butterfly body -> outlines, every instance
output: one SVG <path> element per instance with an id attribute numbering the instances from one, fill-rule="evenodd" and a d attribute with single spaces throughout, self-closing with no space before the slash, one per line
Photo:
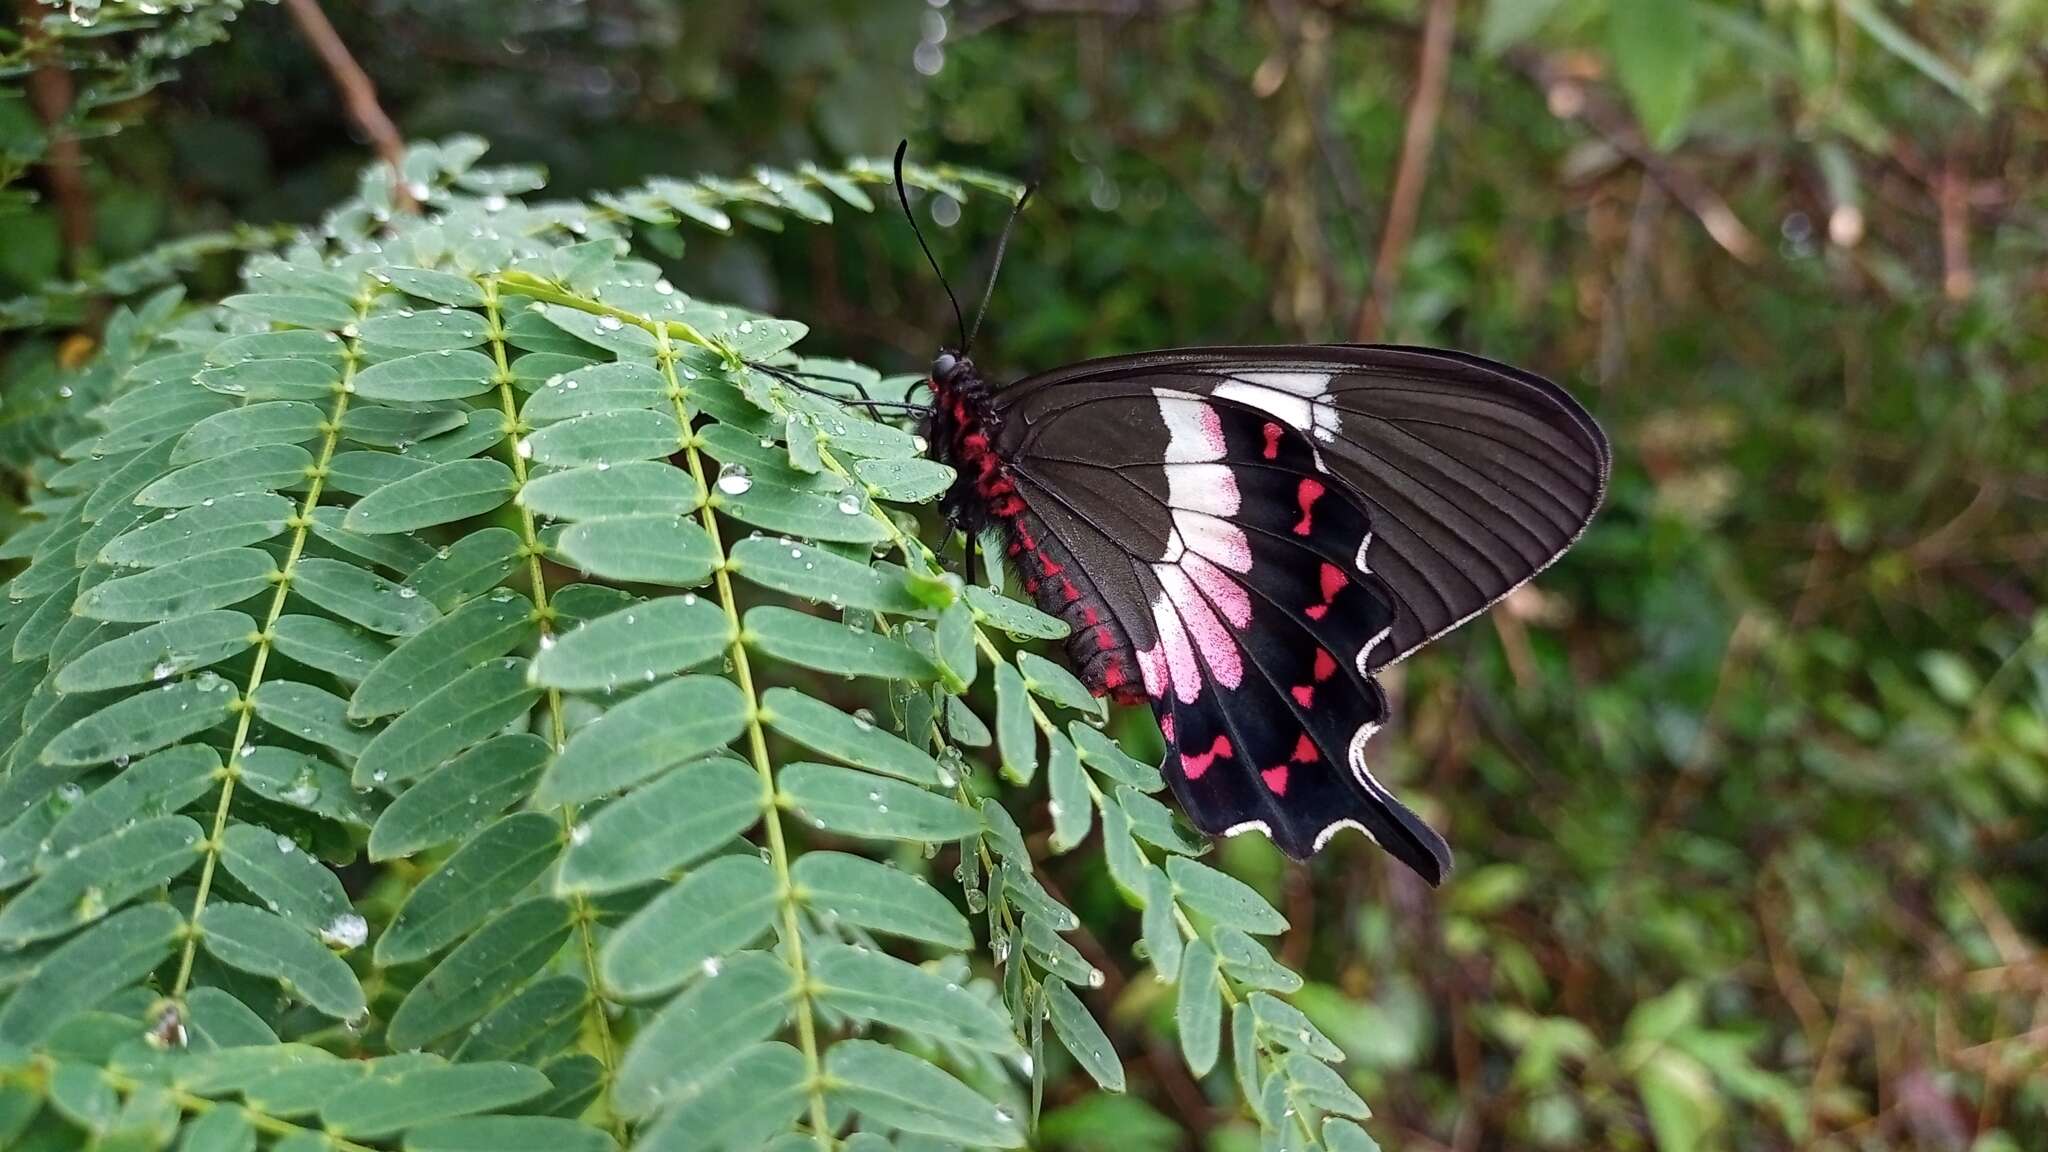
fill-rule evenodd
<path id="1" fill-rule="evenodd" d="M 1489 360 L 1430 349 L 1349 345 L 1176 350 L 1085 362 L 993 390 L 964 357 L 943 353 L 933 364 L 927 437 L 934 455 L 959 471 L 946 510 L 961 527 L 1001 526 L 1008 560 L 1041 608 L 1069 622 L 1068 652 L 1085 684 L 1102 696 L 1152 706 L 1170 751 L 1163 771 L 1191 821 L 1210 834 L 1260 829 L 1297 859 L 1314 853 L 1340 828 L 1356 827 L 1433 883 L 1451 866 L 1444 841 L 1371 774 L 1364 746 L 1390 712 L 1375 673 L 1484 609 L 1557 558 L 1581 532 L 1605 493 L 1608 443 L 1585 411 L 1556 385 Z"/>

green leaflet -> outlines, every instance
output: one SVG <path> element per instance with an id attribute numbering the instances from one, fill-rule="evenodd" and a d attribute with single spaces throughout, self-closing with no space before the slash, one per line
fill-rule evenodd
<path id="1" fill-rule="evenodd" d="M 313 454 L 295 444 L 287 443 L 244 448 L 192 463 L 150 483 L 135 496 L 135 503 L 151 507 L 185 508 L 252 491 L 280 490 L 304 484 L 313 465 Z"/>
<path id="2" fill-rule="evenodd" d="M 40 760 L 53 765 L 88 765 L 148 753 L 229 720 L 236 695 L 231 684 L 208 671 L 118 700 L 72 723 L 41 748 Z"/>
<path id="3" fill-rule="evenodd" d="M 645 1116 L 666 1101 L 701 1089 L 700 1084 L 731 1065 L 734 1055 L 772 1037 L 787 1019 L 795 993 L 794 973 L 779 958 L 765 952 L 740 952 L 726 958 L 717 974 L 696 983 L 675 998 L 638 1032 L 621 1066 L 615 1090 L 615 1105 L 628 1117 Z"/>
<path id="4" fill-rule="evenodd" d="M 973 944 L 968 922 L 952 902 L 924 879 L 888 865 L 846 853 L 815 850 L 800 856 L 792 867 L 792 880 L 798 900 L 842 922 L 872 931 L 926 941 L 946 948 L 965 949 Z"/>
<path id="5" fill-rule="evenodd" d="M 624 923 L 606 943 L 600 958 L 605 985 L 616 995 L 633 1000 L 667 991 L 695 977 L 715 977 L 722 956 L 747 947 L 769 930 L 778 905 L 777 881 L 768 864 L 751 854 L 722 857 L 696 869 Z"/>
<path id="6" fill-rule="evenodd" d="M 612 517 L 575 523 L 562 532 L 555 545 L 563 560 L 594 576 L 622 582 L 694 587 L 706 582 L 717 562 L 717 553 L 703 527 L 681 515 L 636 515 Z"/>
<path id="7" fill-rule="evenodd" d="M 536 463 L 561 467 L 609 465 L 617 462 L 658 459 L 677 452 L 684 442 L 682 430 L 672 413 L 658 410 L 620 409 L 579 416 L 543 427 L 521 440 L 519 452 Z"/>
<path id="8" fill-rule="evenodd" d="M 440 616 L 435 606 L 412 589 L 344 561 L 314 557 L 301 559 L 292 569 L 292 594 L 355 624 L 384 635 L 406 635 L 420 631 Z"/>
<path id="9" fill-rule="evenodd" d="M 496 820 L 501 811 L 530 793 L 552 753 L 542 738 L 525 732 L 494 737 L 467 750 L 418 780 L 383 811 L 372 829 L 367 848 L 373 860 L 384 860 L 409 855 L 467 836 Z"/>
<path id="10" fill-rule="evenodd" d="M 670 1109 L 636 1144 L 636 1152 L 682 1152 L 716 1146 L 759 1147 L 790 1124 L 805 1104 L 807 1074 L 803 1057 L 793 1046 L 771 1041 L 739 1051 L 731 1062 L 673 1094 Z"/>
<path id="11" fill-rule="evenodd" d="M 745 700 L 736 686 L 721 677 L 689 676 L 663 683 L 615 707 L 583 727 L 571 739 L 541 781 L 534 802 L 548 806 L 585 801 L 630 786 L 718 748 L 740 734 L 745 724 Z"/>
<path id="12" fill-rule="evenodd" d="M 333 872 L 301 850 L 292 838 L 249 823 L 233 823 L 221 834 L 220 859 L 225 869 L 269 910 L 335 948 L 352 947 L 361 940 L 357 934 L 363 920 L 353 913 L 349 898 Z"/>
<path id="13" fill-rule="evenodd" d="M 377 943 L 374 955 L 379 964 L 390 966 L 424 958 L 455 942 L 501 907 L 506 906 L 554 863 L 564 845 L 560 821 L 542 812 L 520 812 L 498 821 L 459 848 L 445 864 L 411 893 Z"/>
<path id="14" fill-rule="evenodd" d="M 899 641 L 877 633 L 852 629 L 847 625 L 778 606 L 755 607 L 746 613 L 743 634 L 749 644 L 769 656 L 816 670 L 847 675 L 918 681 L 936 679 L 938 671 L 931 662 Z"/>
<path id="15" fill-rule="evenodd" d="M 505 1107 L 537 1096 L 549 1088 L 549 1080 L 537 1070 L 504 1063 L 481 1063 L 416 1068 L 393 1076 L 373 1076 L 336 1094 L 319 1109 L 323 1125 L 331 1132 L 361 1139 L 392 1135 L 416 1124 Z"/>
<path id="16" fill-rule="evenodd" d="M 784 542 L 763 537 L 738 540 L 729 549 L 728 569 L 753 583 L 840 609 L 863 609 L 893 615 L 930 616 L 930 609 L 910 593 L 898 567 L 866 564 L 802 542 Z"/>
<path id="17" fill-rule="evenodd" d="M 502 1060 L 533 1064 L 560 1050 L 572 1047 L 591 1001 L 590 989 L 578 976 L 558 975 L 538 979 L 495 1008 L 469 1029 L 453 1056 L 459 1062 Z"/>
<path id="18" fill-rule="evenodd" d="M 171 464 L 183 465 L 220 456 L 237 450 L 266 445 L 295 445 L 314 440 L 320 436 L 326 416 L 320 407 L 303 401 L 278 400 L 256 403 L 212 415 L 198 422 L 179 439 L 171 457 Z"/>
<path id="19" fill-rule="evenodd" d="M 630 461 L 601 468 L 593 464 L 531 478 L 518 495 L 518 503 L 539 515 L 566 520 L 584 520 L 637 515 L 677 517 L 695 512 L 703 496 L 690 474 L 662 462 Z"/>
<path id="20" fill-rule="evenodd" d="M 111 910 L 150 889 L 169 882 L 199 861 L 198 847 L 203 835 L 197 823 L 179 814 L 148 819 L 83 846 L 67 850 L 49 869 L 0 909 L 0 947 L 13 948 L 63 934 L 101 919 Z"/>
<path id="21" fill-rule="evenodd" d="M 172 510 L 112 540 L 100 551 L 100 560 L 119 567 L 156 568 L 225 548 L 237 548 L 269 539 L 281 533 L 296 510 L 289 500 L 273 494 L 263 493 L 217 499 L 212 505 Z"/>
<path id="22" fill-rule="evenodd" d="M 68 693 L 100 691 L 165 680 L 210 665 L 244 650 L 256 642 L 258 627 L 248 615 L 233 611 L 212 611 L 167 620 L 98 645 L 67 663 L 58 674 L 55 683 L 58 691 Z"/>
<path id="23" fill-rule="evenodd" d="M 548 687 L 580 691 L 609 690 L 651 681 L 705 662 L 725 652 L 733 640 L 733 628 L 721 607 L 692 593 L 642 602 L 580 625 L 558 637 L 534 659 L 534 681 Z"/>
<path id="24" fill-rule="evenodd" d="M 763 783 L 754 769 L 734 759 L 715 758 L 670 773 L 606 806 L 574 829 L 556 883 L 560 893 L 613 891 L 651 880 L 700 860 L 756 824 L 764 810 Z"/>
<path id="25" fill-rule="evenodd" d="M 373 400 L 412 402 L 446 401 L 474 396 L 491 389 L 495 370 L 494 362 L 487 356 L 473 351 L 441 349 L 405 356 L 371 365 L 358 372 L 351 382 L 356 395 Z"/>
<path id="26" fill-rule="evenodd" d="M 1216 1062 L 1220 1037 L 1222 982 L 1216 953 L 1204 940 L 1196 939 L 1188 942 L 1183 952 L 1179 971 L 1175 1015 L 1184 1057 L 1190 1069 L 1198 1076 L 1206 1075 Z"/>
<path id="27" fill-rule="evenodd" d="M 244 905 L 214 902 L 203 911 L 199 924 L 202 943 L 211 954 L 229 966 L 279 981 L 288 993 L 327 1015 L 343 1020 L 358 1018 L 366 1009 L 364 994 L 348 966 L 311 935 L 274 914 Z"/>
<path id="28" fill-rule="evenodd" d="M 1015 1118 L 943 1070 L 915 1056 L 870 1040 L 842 1040 L 827 1053 L 826 1068 L 834 1100 L 873 1121 L 902 1131 L 978 1147 L 1005 1148 L 1024 1146 L 1023 1134 Z"/>
<path id="29" fill-rule="evenodd" d="M 879 951 L 843 945 L 823 945 L 807 955 L 812 993 L 821 1003 L 855 1018 L 909 1031 L 942 1042 L 999 1054 L 1015 1054 L 1019 1049 L 1007 1017 L 969 990 L 931 971 Z"/>
<path id="30" fill-rule="evenodd" d="M 1124 1092 L 1126 1081 L 1119 1057 L 1105 1032 L 1070 988 L 1060 980 L 1048 980 L 1045 984 L 1046 1008 L 1056 1037 L 1096 1083 L 1109 1092 Z M 1198 1076 L 1206 1073 L 1206 1068 L 1194 1068 L 1192 1061 L 1190 1066 Z"/>
<path id="31" fill-rule="evenodd" d="M 349 700 L 349 714 L 357 720 L 399 713 L 468 669 L 512 651 L 537 633 L 531 601 L 508 589 L 500 589 L 487 596 L 467 602 L 412 634 L 364 676 Z M 397 598 L 406 605 L 416 605 L 423 599 L 417 595 Z M 410 590 L 409 586 L 392 586 L 397 591 Z"/>
<path id="32" fill-rule="evenodd" d="M 833 765 L 797 763 L 784 766 L 777 783 L 786 803 L 819 829 L 862 838 L 938 842 L 959 839 L 980 830 L 981 815 L 946 796 L 936 794 L 904 782 Z"/>
<path id="33" fill-rule="evenodd" d="M 501 506 L 510 498 L 515 486 L 512 469 L 494 459 L 459 459 L 434 466 L 394 481 L 361 498 L 349 511 L 343 525 L 349 530 L 369 534 L 407 532 L 480 515 Z"/>
<path id="34" fill-rule="evenodd" d="M 924 785 L 951 786 L 937 760 L 861 715 L 851 715 L 790 689 L 769 689 L 762 697 L 764 723 L 777 732 L 820 753 L 853 765 Z"/>
<path id="35" fill-rule="evenodd" d="M 276 564 L 268 554 L 253 548 L 234 548 L 200 554 L 175 563 L 100 583 L 79 596 L 78 613 L 99 620 L 138 623 L 153 622 L 242 602 L 268 588 L 277 573 Z"/>
<path id="36" fill-rule="evenodd" d="M 445 956 L 407 995 L 392 1016 L 387 1029 L 391 1046 L 399 1048 L 427 1044 L 481 1019 L 500 1000 L 547 964 L 571 934 L 573 912 L 567 902 L 549 897 L 535 897 L 513 906 L 489 921 Z"/>

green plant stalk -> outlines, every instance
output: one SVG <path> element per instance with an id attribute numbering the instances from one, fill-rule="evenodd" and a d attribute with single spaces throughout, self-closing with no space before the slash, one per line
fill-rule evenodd
<path id="1" fill-rule="evenodd" d="M 828 1152 L 834 1143 L 824 1095 L 825 1080 L 811 1003 L 810 978 L 807 969 L 786 841 L 780 818 L 780 798 L 767 748 L 759 703 L 711 497 L 712 492 L 689 422 L 684 390 L 674 368 L 674 355 L 667 326 L 656 326 L 658 358 L 676 416 L 686 438 L 685 455 L 692 476 L 705 500 L 698 514 L 719 561 L 714 573 L 716 592 L 731 631 L 730 653 L 735 679 L 747 702 L 746 725 L 750 758 L 761 780 L 764 834 L 780 896 L 782 942 L 798 984 L 797 1033 L 808 1079 L 809 1119 L 815 1144 Z"/>
<path id="2" fill-rule="evenodd" d="M 609 1108 L 609 1093 L 618 1068 L 619 1052 L 603 1004 L 595 929 L 596 915 L 585 894 L 570 895 L 583 971 L 591 993 L 587 1022 L 596 1039 L 596 1055 L 605 1071 L 604 1086 L 608 1123 L 622 1144 L 627 1141 L 623 1121 Z M 507 455 L 516 487 L 522 490 L 527 480 L 526 462 L 516 447 L 527 430 L 521 422 L 510 382 L 512 375 L 504 343 L 497 285 L 488 280 L 482 282 L 499 401 L 509 434 L 500 446 L 511 445 Z M 546 589 L 542 557 L 545 550 L 539 539 L 534 515 L 514 499 L 534 607 L 543 643 L 552 635 L 554 620 Z M 551 753 L 558 755 L 566 741 L 566 724 L 560 690 L 548 687 L 545 692 Z M 565 840 L 573 833 L 577 815 L 577 805 L 567 804 L 559 812 Z"/>
<path id="3" fill-rule="evenodd" d="M 253 1128 L 265 1134 L 282 1137 L 302 1135 L 317 1136 L 323 1139 L 323 1148 L 336 1152 L 379 1152 L 374 1148 L 319 1129 L 296 1124 L 248 1105 L 231 1103 L 193 1094 L 168 1084 L 142 1080 L 107 1068 L 97 1068 L 99 1077 L 117 1092 L 128 1095 L 145 1088 L 163 1092 L 185 1113 L 203 1115 L 218 1109 L 232 1109 L 240 1112 Z M 45 1095 L 49 1078 L 59 1062 L 44 1054 L 34 1054 L 25 1065 L 0 1069 L 0 1083 L 18 1083 L 39 1095 Z"/>
<path id="4" fill-rule="evenodd" d="M 345 367 L 323 431 L 319 453 L 309 474 L 308 490 L 297 513 L 289 523 L 292 533 L 256 645 L 251 669 L 244 691 L 234 705 L 239 714 L 222 773 L 221 792 L 208 837 L 203 846 L 204 859 L 186 930 L 177 973 L 168 995 L 174 1000 L 182 1001 L 190 982 L 200 935 L 199 920 L 207 904 L 245 748 L 254 717 L 253 697 L 262 683 L 274 639 L 274 629 L 288 599 L 294 569 L 302 554 L 349 404 L 359 360 L 359 341 L 352 337 L 344 344 Z M 364 320 L 378 289 L 371 284 L 356 301 L 356 322 Z"/>

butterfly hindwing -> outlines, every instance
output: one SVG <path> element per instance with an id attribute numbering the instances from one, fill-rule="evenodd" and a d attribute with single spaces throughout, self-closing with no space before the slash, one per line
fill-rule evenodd
<path id="1" fill-rule="evenodd" d="M 1390 631 L 1395 612 L 1388 590 L 1361 566 L 1370 525 L 1355 493 L 1317 471 L 1310 440 L 1254 408 L 1177 391 L 1119 384 L 1095 389 L 1006 426 L 1005 459 L 1043 532 L 1078 560 L 1134 651 L 1143 689 L 1173 750 L 1165 770 L 1183 807 L 1199 829 L 1213 833 L 1259 828 L 1295 857 L 1309 856 L 1338 826 L 1360 827 L 1434 883 L 1449 865 L 1442 841 L 1373 779 L 1362 758 L 1365 739 L 1385 717 L 1387 707 L 1364 658 Z"/>

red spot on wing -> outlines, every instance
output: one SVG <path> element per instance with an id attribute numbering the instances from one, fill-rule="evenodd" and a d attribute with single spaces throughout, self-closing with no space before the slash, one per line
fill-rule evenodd
<path id="1" fill-rule="evenodd" d="M 1232 745 L 1226 736 L 1219 735 L 1213 741 L 1208 751 L 1200 753 L 1194 753 L 1183 750 L 1181 754 L 1183 769 L 1187 778 L 1191 780 L 1198 779 L 1208 770 L 1213 761 L 1219 758 L 1229 758 L 1233 753 Z"/>
<path id="2" fill-rule="evenodd" d="M 1314 687 L 1307 685 L 1292 687 L 1291 693 L 1298 704 L 1305 709 L 1313 705 Z"/>
<path id="3" fill-rule="evenodd" d="M 1337 666 L 1335 660 L 1328 651 L 1319 648 L 1315 654 L 1312 674 L 1315 681 L 1320 683 L 1328 679 L 1335 671 Z"/>
<path id="4" fill-rule="evenodd" d="M 1292 756 L 1294 762 L 1306 764 L 1315 763 L 1319 758 L 1319 752 L 1315 745 L 1308 735 L 1304 733 L 1299 737 Z"/>
<path id="5" fill-rule="evenodd" d="M 1273 460 L 1277 458 L 1282 431 L 1279 424 L 1272 422 L 1266 422 L 1263 428 L 1264 445 L 1263 452 L 1263 458 L 1267 460 Z"/>
<path id="6" fill-rule="evenodd" d="M 1312 512 L 1315 502 L 1324 495 L 1326 490 L 1323 484 L 1312 477 L 1304 477 L 1299 481 L 1297 497 L 1301 512 L 1301 519 L 1293 528 L 1295 535 L 1308 536 L 1312 529 Z"/>
<path id="7" fill-rule="evenodd" d="M 1306 615 L 1313 620 L 1321 620 L 1328 612 L 1335 598 L 1347 586 L 1347 579 L 1343 571 L 1335 566 L 1326 562 L 1321 565 L 1320 573 L 1321 603 L 1308 606 L 1304 609 Z M 1303 485 L 1314 482 L 1309 480 L 1304 480 Z"/>
<path id="8" fill-rule="evenodd" d="M 1261 776 L 1268 788 L 1276 795 L 1284 795 L 1287 787 L 1289 769 L 1285 763 L 1262 771 Z"/>

